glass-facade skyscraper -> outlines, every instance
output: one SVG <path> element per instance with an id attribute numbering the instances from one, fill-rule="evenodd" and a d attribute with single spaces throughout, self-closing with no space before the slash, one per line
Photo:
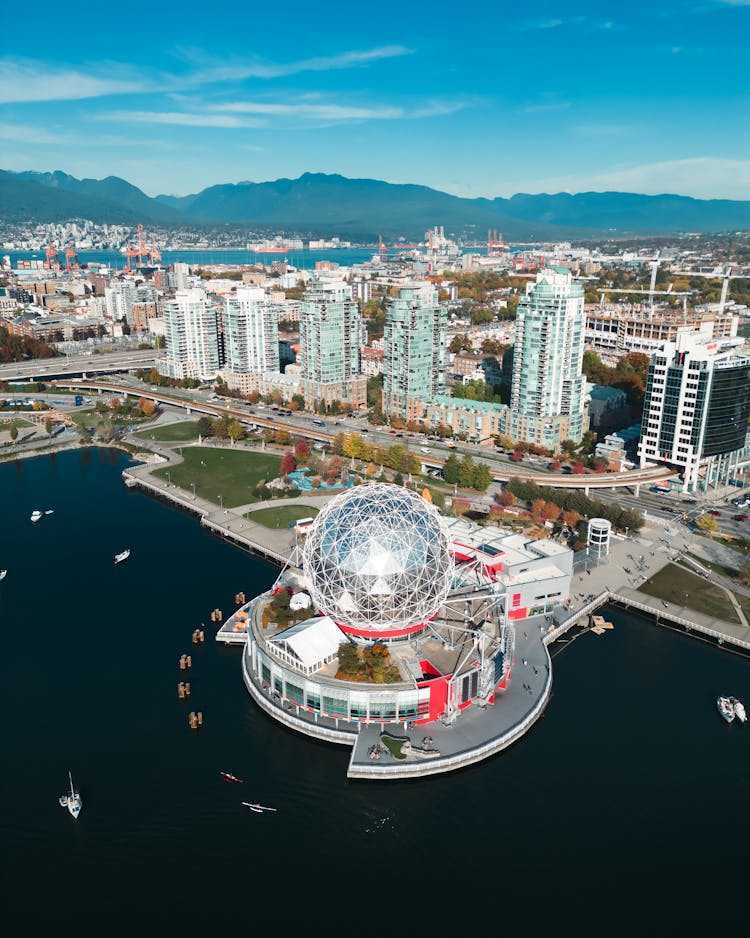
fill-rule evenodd
<path id="1" fill-rule="evenodd" d="M 396 296 L 389 301 L 383 341 L 383 413 L 414 420 L 420 416 L 424 403 L 445 391 L 446 368 L 447 310 L 439 305 L 437 291 L 431 283 L 402 287 Z"/>
<path id="2" fill-rule="evenodd" d="M 533 443 L 554 450 L 566 439 L 579 442 L 588 428 L 585 394 L 586 380 L 582 373 L 585 324 L 583 288 L 575 283 L 569 270 L 563 267 L 551 267 L 540 271 L 535 282 L 529 284 L 518 305 L 508 432 L 514 439 Z"/>
<path id="3" fill-rule="evenodd" d="M 302 300 L 300 319 L 300 360 L 306 406 L 311 409 L 337 401 L 352 409 L 366 404 L 366 379 L 361 375 L 360 352 L 362 341 L 362 323 L 357 301 L 352 298 L 351 287 L 342 281 L 315 280 L 311 283 Z"/>
<path id="4" fill-rule="evenodd" d="M 226 362 L 225 369 L 234 374 L 259 374 L 279 371 L 279 355 L 278 322 L 276 308 L 270 301 L 263 289 L 256 287 L 238 287 L 236 294 L 224 297 L 223 321 Z"/>
<path id="5" fill-rule="evenodd" d="M 693 491 L 726 481 L 750 460 L 747 437 L 750 408 L 750 357 L 736 353 L 741 340 L 716 340 L 712 336 L 710 328 L 699 333 L 689 330 L 678 332 L 677 341 L 666 343 L 652 357 L 647 381 L 639 449 L 641 468 L 651 461 L 663 461 L 682 469 L 683 492 Z"/>
<path id="6" fill-rule="evenodd" d="M 165 328 L 166 358 L 157 362 L 160 372 L 172 378 L 207 380 L 215 378 L 220 366 L 220 356 L 217 309 L 208 300 L 204 291 L 200 289 L 189 289 L 176 292 L 174 298 L 165 302 L 163 312 Z"/>

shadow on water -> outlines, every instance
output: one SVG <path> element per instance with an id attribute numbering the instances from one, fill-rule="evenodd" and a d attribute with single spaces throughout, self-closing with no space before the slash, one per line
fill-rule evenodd
<path id="1" fill-rule="evenodd" d="M 722 724 L 714 704 L 720 691 L 750 699 L 750 663 L 612 609 L 615 630 L 601 638 L 586 635 L 554 659 L 554 698 L 531 734 L 508 751 L 465 772 L 407 784 L 347 782 L 348 751 L 293 735 L 255 708 L 242 686 L 238 650 L 214 643 L 209 610 L 229 610 L 236 591 L 251 595 L 272 583 L 276 570 L 203 532 L 196 520 L 124 487 L 120 475 L 128 459 L 116 450 L 89 449 L 0 466 L 0 565 L 10 571 L 0 590 L 3 645 L 0 666 L 4 722 L 0 870 L 6 935 L 201 935 L 225 928 L 336 934 L 402 933 L 403 922 L 439 922 L 441 930 L 476 930 L 615 934 L 680 928 L 686 935 L 710 914 L 711 930 L 744 920 L 745 845 L 750 832 L 744 803 L 750 777 L 750 727 Z M 85 806 L 77 824 L 57 804 L 71 768 Z M 191 698 L 177 700 L 178 658 L 192 652 Z M 277 806 L 276 815 L 257 815 L 240 806 L 243 799 Z M 196 734 L 186 725 L 189 709 L 203 710 L 206 725 Z M 193 648 L 190 633 L 204 623 L 207 644 Z M 30 511 L 52 507 L 56 513 L 31 526 Z M 220 769 L 245 779 L 243 786 L 224 783 Z M 131 559 L 116 568 L 112 557 L 129 546 Z"/>

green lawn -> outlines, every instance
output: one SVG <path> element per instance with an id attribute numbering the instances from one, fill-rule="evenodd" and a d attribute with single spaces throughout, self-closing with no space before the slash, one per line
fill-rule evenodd
<path id="1" fill-rule="evenodd" d="M 733 623 L 739 622 L 736 612 L 724 590 L 708 582 L 702 577 L 674 564 L 669 564 L 639 587 L 640 591 L 678 606 L 682 606 Z"/>
<path id="2" fill-rule="evenodd" d="M 225 507 L 234 507 L 255 501 L 253 490 L 261 480 L 267 481 L 279 475 L 280 456 L 275 454 L 247 452 L 239 450 L 196 447 L 186 447 L 182 452 L 184 462 L 169 469 L 161 468 L 154 471 L 153 475 L 167 480 L 167 472 L 172 484 L 176 484 L 187 491 L 191 491 L 194 482 L 196 495 L 218 504 L 222 502 Z"/>
<path id="3" fill-rule="evenodd" d="M 402 748 L 407 739 L 399 739 L 384 733 L 381 736 L 381 742 L 390 752 L 393 757 L 398 760 L 402 760 L 406 759 L 406 755 L 402 752 Z"/>
<path id="4" fill-rule="evenodd" d="M 260 509 L 247 513 L 245 517 L 268 528 L 284 528 L 302 518 L 313 517 L 318 513 L 319 509 L 313 507 L 300 505 L 288 505 L 280 504 L 277 506 Z"/>
<path id="5" fill-rule="evenodd" d="M 3 416 L 0 420 L 0 431 L 9 431 L 13 425 L 18 429 L 24 429 L 32 426 L 32 423 L 22 418 L 16 417 L 7 418 Z"/>
<path id="6" fill-rule="evenodd" d="M 86 409 L 77 411 L 71 414 L 72 419 L 78 427 L 85 429 L 95 428 L 104 418 L 99 415 L 94 409 Z"/>
<path id="7" fill-rule="evenodd" d="M 178 423 L 156 426 L 142 431 L 137 434 L 140 438 L 145 439 L 171 442 L 176 441 L 189 441 L 198 438 L 198 421 L 183 421 Z"/>

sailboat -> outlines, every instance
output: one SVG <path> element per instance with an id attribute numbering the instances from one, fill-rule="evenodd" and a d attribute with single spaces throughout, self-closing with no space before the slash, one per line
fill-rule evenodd
<path id="1" fill-rule="evenodd" d="M 259 803 L 254 803 L 242 802 L 242 805 L 247 807 L 256 813 L 272 812 L 276 812 L 277 809 L 268 806 L 264 806 Z"/>
<path id="2" fill-rule="evenodd" d="M 82 808 L 82 800 L 79 792 L 74 789 L 71 772 L 69 771 L 70 792 L 60 796 L 59 801 L 60 805 L 67 808 L 70 814 L 77 820 Z"/>

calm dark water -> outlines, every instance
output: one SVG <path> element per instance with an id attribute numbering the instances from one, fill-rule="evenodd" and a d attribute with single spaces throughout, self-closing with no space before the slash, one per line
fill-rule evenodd
<path id="1" fill-rule="evenodd" d="M 235 591 L 256 592 L 271 583 L 276 571 L 205 534 L 195 520 L 125 488 L 119 475 L 128 460 L 113 450 L 89 450 L 0 465 L 0 565 L 11 570 L 0 588 L 2 727 L 0 846 L 3 935 L 211 935 L 231 929 L 233 934 L 403 934 L 421 929 L 518 934 L 718 934 L 724 927 L 745 927 L 750 783 L 750 726 L 723 725 L 713 704 L 718 692 L 733 692 L 750 702 L 750 662 L 614 611 L 615 631 L 603 637 L 585 636 L 555 657 L 555 697 L 531 735 L 503 755 L 461 774 L 417 782 L 378 785 L 346 782 L 347 751 L 288 733 L 259 712 L 246 695 L 239 670 L 240 651 L 212 642 L 194 651 L 189 636 L 216 605 L 229 611 Z M 85 799 L 78 824 L 57 803 L 70 767 Z M 187 705 L 177 699 L 178 657 L 193 650 L 193 695 Z M 245 797 L 278 806 L 278 815 L 256 816 L 238 805 Z M 197 735 L 186 727 L 189 708 L 203 709 L 206 725 Z M 56 511 L 35 528 L 27 520 L 34 507 Z M 241 788 L 220 781 L 219 768 L 247 779 Z M 129 545 L 134 554 L 116 569 L 112 555 Z"/>

